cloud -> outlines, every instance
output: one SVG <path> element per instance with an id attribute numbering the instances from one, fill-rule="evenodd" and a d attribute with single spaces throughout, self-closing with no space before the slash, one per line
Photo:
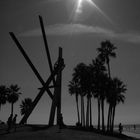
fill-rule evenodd
<path id="1" fill-rule="evenodd" d="M 53 24 L 55 25 L 50 25 L 45 27 L 46 34 L 50 36 L 58 36 L 73 35 L 90 34 L 94 34 L 102 36 L 109 38 L 113 38 L 116 39 L 133 43 L 140 43 L 140 36 L 139 34 L 125 33 L 118 33 L 112 30 L 111 30 L 96 26 L 91 26 L 80 24 Z M 21 34 L 21 36 L 27 37 L 34 36 L 38 36 L 42 35 L 40 27 L 39 29 L 36 29 L 29 31 L 26 32 Z"/>

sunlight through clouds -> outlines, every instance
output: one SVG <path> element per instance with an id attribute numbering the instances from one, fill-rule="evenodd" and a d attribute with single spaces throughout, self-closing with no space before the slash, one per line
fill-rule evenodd
<path id="1" fill-rule="evenodd" d="M 78 0 L 77 3 L 76 13 L 79 13 L 77 14 L 82 13 L 82 0 Z"/>

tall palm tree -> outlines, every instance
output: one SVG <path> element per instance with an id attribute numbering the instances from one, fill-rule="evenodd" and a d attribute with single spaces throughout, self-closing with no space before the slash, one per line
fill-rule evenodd
<path id="1" fill-rule="evenodd" d="M 93 96 L 97 99 L 98 103 L 98 130 L 100 130 L 100 111 L 101 100 L 100 96 L 101 98 L 100 94 L 101 95 L 100 91 L 101 93 L 100 88 L 100 82 L 101 82 L 100 80 L 101 74 L 105 72 L 106 70 L 105 65 L 104 67 L 104 62 L 98 57 L 94 60 L 92 60 L 92 64 L 90 64 L 90 66 L 92 73 L 92 79 L 93 77 L 92 84 L 93 82 L 92 87 L 92 92 Z"/>
<path id="2" fill-rule="evenodd" d="M 0 109 L 1 111 L 1 106 L 5 104 L 6 104 L 7 98 L 7 89 L 5 85 L 0 85 Z"/>
<path id="3" fill-rule="evenodd" d="M 99 52 L 98 57 L 99 57 L 106 63 L 108 68 L 108 72 L 109 78 L 111 78 L 110 65 L 110 57 L 115 58 L 116 56 L 115 50 L 118 49 L 113 45 L 115 44 L 113 44 L 108 40 L 104 41 L 101 42 L 101 47 L 99 48 L 97 48 L 98 54 Z M 108 115 L 107 129 L 109 127 L 110 123 L 110 117 L 109 119 L 110 115 Z M 109 106 L 109 110 L 108 114 L 111 114 L 111 110 Z"/>
<path id="4" fill-rule="evenodd" d="M 77 112 L 78 120 L 78 124 L 80 124 L 80 118 L 79 109 L 79 105 L 78 100 L 79 102 L 78 97 L 80 93 L 79 92 L 79 83 L 76 83 L 76 80 L 75 82 L 73 78 L 71 82 L 70 80 L 68 87 L 69 87 L 69 92 L 71 95 L 75 95 L 76 102 Z"/>
<path id="5" fill-rule="evenodd" d="M 82 80 L 82 84 L 81 85 L 83 90 L 82 90 L 85 94 L 87 98 L 87 103 L 86 118 L 86 127 L 92 126 L 92 114 L 91 105 L 91 101 L 92 93 L 91 95 L 92 91 L 92 72 L 90 66 L 85 66 L 84 70 L 83 71 L 83 75 L 84 75 L 86 76 L 82 79 L 80 80 Z"/>
<path id="6" fill-rule="evenodd" d="M 20 109 L 21 115 L 25 115 L 29 110 L 32 105 L 32 99 L 30 98 L 26 98 L 23 100 L 22 101 L 20 105 L 20 108 L 21 110 Z"/>
<path id="7" fill-rule="evenodd" d="M 108 83 L 108 80 L 109 78 L 107 74 L 105 73 L 101 73 L 99 77 L 98 76 L 99 80 L 98 86 L 99 90 L 98 88 L 100 94 L 99 95 L 101 105 L 102 117 L 102 130 L 105 131 L 105 127 L 104 114 L 104 102 L 106 98 L 108 89 L 108 85 L 107 87 Z"/>
<path id="8" fill-rule="evenodd" d="M 111 105 L 112 101 L 114 89 L 114 86 L 112 78 L 109 78 L 108 81 L 108 86 L 107 84 L 108 92 L 107 90 L 106 100 L 109 105 L 108 111 L 107 124 L 107 131 L 110 131 L 111 130 L 111 126 L 112 112 L 113 114 L 112 109 L 112 103 Z"/>
<path id="9" fill-rule="evenodd" d="M 88 92 L 87 95 L 87 106 L 86 119 L 86 125 L 87 127 L 92 126 L 92 116 L 91 103 L 91 98 L 92 96 L 90 92 Z"/>
<path id="10" fill-rule="evenodd" d="M 11 103 L 11 113 L 13 116 L 14 103 L 16 103 L 18 101 L 19 97 L 19 95 L 22 93 L 18 91 L 21 89 L 17 86 L 19 85 L 11 85 L 8 90 L 8 102 Z"/>
<path id="11" fill-rule="evenodd" d="M 73 76 L 73 80 L 77 82 L 79 85 L 79 91 L 81 98 L 81 122 L 82 126 L 85 126 L 85 113 L 84 109 L 85 111 L 84 106 L 84 97 L 86 94 L 86 90 L 88 90 L 84 87 L 86 87 L 85 84 L 87 82 L 85 82 L 87 79 L 87 71 L 86 73 L 87 69 L 87 65 L 84 64 L 84 63 L 80 63 L 74 68 L 74 72 L 72 76 Z"/>
<path id="12" fill-rule="evenodd" d="M 109 101 L 111 101 L 112 108 L 112 112 L 111 125 L 111 130 L 112 132 L 114 127 L 114 123 L 115 113 L 116 105 L 122 102 L 123 103 L 124 103 L 125 97 L 122 93 L 125 93 L 127 89 L 126 90 L 126 86 L 120 79 L 116 78 L 113 78 L 112 83 L 113 81 L 113 90 L 114 88 L 113 92 L 114 90 L 113 94 L 113 98 Z"/>
<path id="13" fill-rule="evenodd" d="M 81 86 L 82 92 L 87 98 L 87 103 L 86 118 L 86 127 L 92 126 L 92 116 L 91 105 L 91 101 L 92 93 L 91 95 L 92 89 L 92 75 L 91 70 L 89 66 L 86 65 L 82 67 L 81 68 L 82 73 L 80 79 L 81 77 Z"/>

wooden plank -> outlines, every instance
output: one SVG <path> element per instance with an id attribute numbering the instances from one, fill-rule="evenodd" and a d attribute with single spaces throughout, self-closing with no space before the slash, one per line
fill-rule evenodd
<path id="1" fill-rule="evenodd" d="M 19 42 L 13 32 L 10 32 L 10 35 L 14 41 L 16 45 L 22 54 L 29 65 L 39 80 L 44 87 L 45 83 L 43 79 L 40 75 L 39 73 L 33 64 L 28 56 Z M 50 90 L 48 89 L 50 88 L 46 88 L 46 90 L 52 100 L 53 96 Z"/>

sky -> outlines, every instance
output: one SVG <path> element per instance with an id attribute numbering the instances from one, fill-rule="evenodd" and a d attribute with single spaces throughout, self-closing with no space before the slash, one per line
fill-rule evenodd
<path id="1" fill-rule="evenodd" d="M 66 65 L 63 71 L 62 82 L 62 111 L 65 124 L 74 124 L 77 120 L 75 98 L 68 93 L 68 84 L 72 77 L 73 69 L 78 63 L 83 62 L 88 65 L 98 55 L 96 50 L 100 45 L 101 41 L 110 40 L 117 48 L 116 52 L 117 56 L 115 59 L 111 59 L 110 65 L 111 67 L 111 73 L 112 77 L 118 76 L 127 86 L 127 92 L 125 93 L 126 99 L 124 104 L 119 104 L 116 109 L 115 123 L 117 124 L 121 122 L 124 124 L 133 123 L 140 123 L 140 87 L 139 89 L 140 78 L 140 12 L 139 8 L 140 0 L 83 0 L 81 4 L 78 4 L 79 0 L 9 0 L 0 0 L 0 19 L 1 17 L 0 27 L 0 85 L 4 85 L 8 86 L 12 84 L 18 84 L 21 89 L 22 94 L 19 99 L 19 100 L 14 106 L 14 113 L 18 113 L 18 122 L 21 118 L 19 105 L 23 99 L 29 97 L 34 99 L 38 92 L 38 88 L 42 86 L 36 77 L 11 38 L 8 32 L 14 32 L 20 42 L 34 64 L 45 81 L 49 77 L 50 73 L 40 28 L 38 15 L 42 15 L 43 19 L 52 61 L 53 65 L 56 61 L 58 56 L 58 48 L 60 45 L 63 49 L 63 54 L 65 65 Z M 51 100 L 47 93 L 44 94 L 33 112 L 29 118 L 28 123 L 44 124 L 48 123 L 51 104 Z M 0 114 L 0 120 L 6 121 L 10 114 L 10 104 L 7 104 L 1 107 Z M 93 125 L 97 123 L 97 101 L 92 98 L 92 103 Z M 106 105 L 105 114 L 107 114 L 108 105 Z"/>

